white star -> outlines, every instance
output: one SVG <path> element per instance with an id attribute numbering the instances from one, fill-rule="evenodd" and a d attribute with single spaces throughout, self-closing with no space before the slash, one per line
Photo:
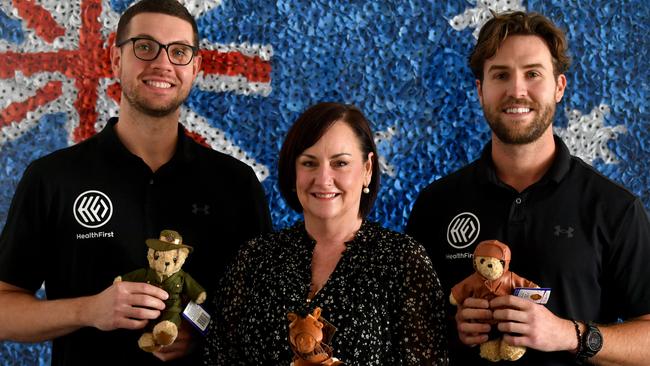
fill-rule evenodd
<path id="1" fill-rule="evenodd" d="M 454 16 L 449 22 L 453 29 L 460 31 L 468 27 L 475 28 L 473 34 L 474 38 L 478 39 L 478 35 L 482 27 L 492 16 L 491 10 L 497 13 L 512 11 L 526 11 L 526 9 L 523 5 L 521 0 L 477 0 L 475 8 L 467 8 L 462 14 Z"/>
<path id="2" fill-rule="evenodd" d="M 569 121 L 566 129 L 555 127 L 554 131 L 567 145 L 571 153 L 591 165 L 598 158 L 602 159 L 606 164 L 617 164 L 618 160 L 615 155 L 607 148 L 607 142 L 612 139 L 616 139 L 617 135 L 627 131 L 624 125 L 618 125 L 611 127 L 604 125 L 604 117 L 610 113 L 610 107 L 604 103 L 596 107 L 588 114 L 584 116 L 579 110 L 567 110 L 566 115 Z"/>

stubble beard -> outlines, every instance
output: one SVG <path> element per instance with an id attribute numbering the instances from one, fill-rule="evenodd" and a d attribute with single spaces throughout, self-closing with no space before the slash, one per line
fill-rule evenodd
<path id="1" fill-rule="evenodd" d="M 159 118 L 167 116 L 176 112 L 180 106 L 185 100 L 189 94 L 189 90 L 185 95 L 179 95 L 167 104 L 159 105 L 154 105 L 139 95 L 135 88 L 124 87 L 123 94 L 127 101 L 133 108 L 146 115 Z"/>
<path id="2" fill-rule="evenodd" d="M 500 105 L 496 111 L 491 107 L 483 108 L 485 117 L 492 131 L 500 141 L 506 144 L 519 145 L 532 143 L 540 138 L 548 128 L 552 122 L 556 107 L 555 103 L 551 103 L 543 105 L 539 105 L 535 103 L 516 101 L 508 101 L 502 105 L 514 102 L 514 104 L 531 106 L 537 113 L 536 117 L 531 121 L 530 125 L 524 128 L 520 128 L 520 126 L 512 126 L 512 124 L 518 122 L 506 122 L 500 116 L 502 107 Z"/>

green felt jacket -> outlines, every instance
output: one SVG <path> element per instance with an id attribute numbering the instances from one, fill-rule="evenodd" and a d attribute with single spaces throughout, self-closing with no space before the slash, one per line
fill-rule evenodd
<path id="1" fill-rule="evenodd" d="M 124 281 L 139 282 L 145 282 L 165 290 L 169 294 L 169 298 L 165 302 L 166 306 L 158 320 L 169 320 L 179 326 L 181 321 L 180 313 L 183 311 L 182 307 L 184 301 L 191 300 L 195 300 L 201 293 L 206 291 L 189 274 L 185 273 L 182 269 L 168 277 L 161 282 L 156 271 L 150 268 L 144 268 L 129 273 L 121 277 Z"/>

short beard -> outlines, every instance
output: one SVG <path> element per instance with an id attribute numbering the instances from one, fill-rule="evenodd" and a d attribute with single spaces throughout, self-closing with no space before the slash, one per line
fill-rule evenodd
<path id="1" fill-rule="evenodd" d="M 552 122 L 556 107 L 557 106 L 553 103 L 542 106 L 532 105 L 533 109 L 538 112 L 537 117 L 533 119 L 532 124 L 523 130 L 510 126 L 501 119 L 498 112 L 488 108 L 483 108 L 485 117 L 492 131 L 500 141 L 505 144 L 520 145 L 532 143 L 540 138 L 548 128 Z M 512 104 L 529 105 L 532 103 L 526 102 L 518 102 L 516 101 Z M 511 101 L 501 104 L 504 105 L 512 102 Z M 500 112 L 502 107 L 498 107 Z"/>
<path id="2" fill-rule="evenodd" d="M 150 107 L 146 102 L 142 100 L 138 97 L 125 92 L 123 94 L 129 104 L 134 108 L 140 112 L 144 114 L 149 116 L 158 118 L 167 116 L 176 112 L 181 104 L 183 103 L 184 99 L 179 100 L 175 100 L 166 105 L 155 108 Z"/>

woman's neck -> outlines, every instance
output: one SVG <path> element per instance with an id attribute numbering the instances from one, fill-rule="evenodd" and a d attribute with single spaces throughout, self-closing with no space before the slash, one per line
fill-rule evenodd
<path id="1" fill-rule="evenodd" d="M 352 240 L 361 226 L 363 220 L 357 216 L 353 219 L 336 220 L 334 219 L 330 220 L 316 219 L 305 216 L 305 228 L 310 237 L 314 239 L 318 243 L 322 245 L 332 245 L 336 246 L 340 245 L 344 245 L 344 243 Z"/>

